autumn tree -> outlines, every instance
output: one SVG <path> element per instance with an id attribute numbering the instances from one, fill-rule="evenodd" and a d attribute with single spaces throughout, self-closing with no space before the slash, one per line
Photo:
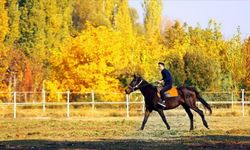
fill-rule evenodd
<path id="1" fill-rule="evenodd" d="M 1 33 L 0 38 L 0 44 L 2 44 L 5 38 L 6 34 L 7 34 L 9 29 L 8 26 L 9 28 L 8 23 L 8 15 L 7 15 L 8 13 L 6 9 L 6 2 L 5 0 L 1 0 L 0 5 L 0 29 Z"/>
<path id="2" fill-rule="evenodd" d="M 89 23 L 87 27 L 83 32 L 83 33 L 73 40 L 71 45 L 66 49 L 61 52 L 57 52 L 53 54 L 51 61 L 53 68 L 54 72 L 53 76 L 47 84 L 48 90 L 56 89 L 77 91 L 81 91 L 83 92 L 95 90 L 96 92 L 115 91 L 120 91 L 121 89 L 119 79 L 119 73 L 126 69 L 129 60 L 125 57 L 123 52 L 124 48 L 125 48 L 123 44 L 126 43 L 126 38 L 122 36 L 122 32 L 118 31 L 102 26 L 96 28 Z"/>
<path id="3" fill-rule="evenodd" d="M 5 71 L 9 68 L 14 68 L 18 72 L 16 77 L 17 83 L 16 90 L 31 91 L 40 91 L 44 89 L 52 92 L 69 90 L 75 92 L 95 91 L 101 93 L 108 91 L 116 92 L 123 91 L 123 87 L 127 85 L 130 80 L 130 76 L 135 73 L 139 74 L 149 81 L 152 82 L 161 78 L 157 65 L 159 61 L 163 61 L 171 72 L 175 81 L 175 85 L 181 85 L 196 86 L 202 90 L 236 90 L 242 87 L 243 84 L 249 87 L 249 41 L 241 42 L 241 35 L 239 30 L 231 39 L 224 39 L 221 32 L 221 25 L 214 20 L 209 21 L 207 27 L 203 28 L 199 25 L 195 26 L 190 26 L 186 23 L 182 23 L 178 21 L 167 22 L 165 29 L 161 30 L 162 20 L 162 0 L 143 0 L 144 16 L 144 21 L 141 25 L 138 21 L 138 15 L 135 9 L 129 7 L 128 0 L 54 0 L 50 1 L 38 0 L 0 0 L 0 28 L 1 32 L 0 39 L 0 73 L 2 77 L 10 75 Z M 1 84 L 0 90 L 7 89 L 14 85 L 6 84 Z M 106 100 L 115 98 L 110 95 L 107 97 L 101 97 Z M 6 79 L 6 83 L 13 83 L 8 81 Z"/>
<path id="4" fill-rule="evenodd" d="M 131 20 L 131 21 L 133 28 L 134 32 L 137 34 L 141 35 L 145 34 L 144 28 L 143 23 L 142 25 L 139 21 L 138 23 L 139 16 L 136 9 L 134 8 L 129 8 L 129 12 Z"/>
<path id="5" fill-rule="evenodd" d="M 244 47 L 244 52 L 246 60 L 245 59 L 246 65 L 245 63 L 246 67 L 246 71 L 245 84 L 249 89 L 250 87 L 250 36 L 249 38 L 245 40 Z"/>
<path id="6" fill-rule="evenodd" d="M 0 90 L 5 91 L 8 89 L 6 84 L 4 83 L 3 82 L 6 71 L 9 61 L 8 56 L 8 52 L 9 50 L 5 47 L 3 42 L 4 42 L 5 37 L 8 32 L 9 28 L 8 27 L 8 13 L 5 6 L 6 6 L 6 2 L 7 1 L 3 0 L 1 1 L 0 2 L 0 32 L 1 30 L 0 39 L 0 72 L 1 78 L 0 86 Z"/>
<path id="7" fill-rule="evenodd" d="M 228 58 L 227 64 L 227 68 L 230 75 L 231 81 L 230 85 L 232 90 L 237 90 L 241 84 L 246 75 L 246 58 L 244 52 L 243 45 L 241 42 L 241 34 L 239 29 L 238 28 L 237 32 L 232 39 L 231 39 L 226 43 L 228 44 L 227 51 L 227 60 Z"/>
<path id="8" fill-rule="evenodd" d="M 145 13 L 144 17 L 145 37 L 146 42 L 144 44 L 142 49 L 144 49 L 143 51 L 144 59 L 147 63 L 142 62 L 143 66 L 145 69 L 145 77 L 151 79 L 149 80 L 154 80 L 158 77 L 159 79 L 159 74 L 157 68 L 157 64 L 159 61 L 163 61 L 165 56 L 166 56 L 167 51 L 165 51 L 161 36 L 160 37 L 161 21 L 162 5 L 162 1 L 160 0 L 144 0 L 143 6 L 144 8 Z"/>
<path id="9" fill-rule="evenodd" d="M 189 38 L 186 32 L 187 28 L 187 24 L 185 23 L 182 25 L 179 21 L 175 21 L 174 25 L 169 27 L 167 26 L 169 25 L 166 25 L 164 35 L 163 34 L 164 38 L 164 42 L 168 49 L 173 49 L 177 47 L 175 46 L 181 46 L 187 43 L 189 43 Z"/>
<path id="10" fill-rule="evenodd" d="M 189 51 L 190 47 L 190 36 L 187 31 L 187 25 L 186 23 L 182 24 L 178 21 L 175 21 L 173 25 L 166 24 L 166 26 L 163 34 L 163 38 L 164 44 L 166 48 L 169 53 L 167 55 L 164 60 L 167 62 L 168 66 L 167 66 L 170 70 L 173 76 L 175 85 L 182 85 L 184 84 L 187 77 L 186 77 L 184 57 L 185 56 L 187 51 Z"/>
<path id="11" fill-rule="evenodd" d="M 74 6 L 73 17 L 73 25 L 75 29 L 79 32 L 86 28 L 86 22 L 91 22 L 93 25 L 98 26 L 102 25 L 110 27 L 112 24 L 114 16 L 115 2 L 117 0 L 89 0 L 91 1 L 85 0 L 76 0 L 76 2 Z"/>
<path id="12" fill-rule="evenodd" d="M 6 45 L 13 47 L 13 45 L 17 43 L 18 40 L 20 35 L 19 28 L 20 14 L 19 5 L 19 1 L 17 0 L 7 0 L 8 15 L 9 19 L 8 18 L 9 27 L 9 31 L 5 38 L 5 41 Z"/>
<path id="13" fill-rule="evenodd" d="M 160 34 L 161 25 L 162 1 L 160 0 L 144 0 L 144 12 L 145 10 L 144 23 L 145 27 L 147 36 L 149 38 L 158 38 L 158 37 Z"/>
<path id="14" fill-rule="evenodd" d="M 34 87 L 39 90 L 42 86 L 42 82 L 49 76 L 46 75 L 50 72 L 48 64 L 49 62 L 48 58 L 46 58 L 50 56 L 51 51 L 58 51 L 64 48 L 64 44 L 69 40 L 70 35 L 70 31 L 72 24 L 72 19 L 73 1 L 66 0 L 60 1 L 51 1 L 49 2 L 40 0 L 36 1 L 19 1 L 20 17 L 20 21 L 19 25 L 20 31 L 20 37 L 18 41 L 19 48 L 22 50 L 32 63 L 32 70 L 35 76 L 34 78 Z"/>

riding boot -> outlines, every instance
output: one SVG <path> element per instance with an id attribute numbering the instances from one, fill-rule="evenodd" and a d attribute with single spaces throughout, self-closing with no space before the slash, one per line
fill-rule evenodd
<path id="1" fill-rule="evenodd" d="M 158 105 L 159 105 L 165 108 L 166 107 L 164 98 L 161 98 L 158 103 Z"/>

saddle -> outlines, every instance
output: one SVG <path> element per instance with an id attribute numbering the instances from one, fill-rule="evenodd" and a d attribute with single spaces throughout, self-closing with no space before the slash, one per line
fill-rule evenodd
<path id="1" fill-rule="evenodd" d="M 166 97 L 175 97 L 179 96 L 177 89 L 177 87 L 172 87 L 171 89 L 165 92 Z M 158 95 L 160 98 L 160 90 L 163 88 L 161 87 L 156 89 L 158 89 Z"/>

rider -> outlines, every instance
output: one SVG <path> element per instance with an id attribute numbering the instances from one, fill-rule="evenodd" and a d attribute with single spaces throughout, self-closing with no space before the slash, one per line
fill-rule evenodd
<path id="1" fill-rule="evenodd" d="M 159 69 L 161 70 L 162 78 L 162 79 L 156 82 L 161 83 L 165 82 L 164 83 L 164 85 L 160 92 L 161 99 L 160 100 L 158 103 L 160 105 L 164 107 L 167 107 L 165 106 L 165 102 L 164 100 L 166 99 L 165 92 L 166 91 L 172 88 L 172 77 L 169 71 L 165 68 L 165 64 L 163 62 L 159 62 L 158 65 Z"/>

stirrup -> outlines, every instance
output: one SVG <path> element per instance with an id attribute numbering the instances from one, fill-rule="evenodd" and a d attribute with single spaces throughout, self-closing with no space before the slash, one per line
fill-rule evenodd
<path id="1" fill-rule="evenodd" d="M 156 103 L 159 105 L 163 107 L 166 107 L 165 102 L 165 100 L 161 100 L 163 101 Z"/>

